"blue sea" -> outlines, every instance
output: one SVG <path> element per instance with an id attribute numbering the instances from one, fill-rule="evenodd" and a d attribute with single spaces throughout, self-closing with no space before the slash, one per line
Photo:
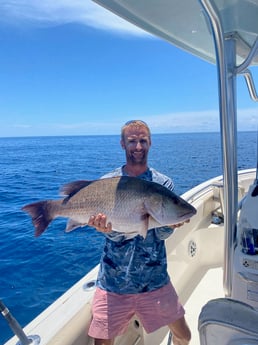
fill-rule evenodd
<path id="1" fill-rule="evenodd" d="M 119 136 L 78 136 L 74 137 L 39 137 L 17 138 L 0 138 L 0 250 L 0 298 L 23 327 L 48 306 L 98 263 L 102 251 L 103 235 L 88 227 L 64 234 L 65 219 L 56 219 L 41 237 L 35 238 L 32 224 L 29 216 L 20 210 L 23 205 L 43 199 L 58 198 L 59 187 L 68 182 L 80 179 L 97 179 L 107 172 L 124 163 L 124 153 L 119 144 Z M 149 159 L 149 165 L 173 178 L 176 187 L 175 191 L 180 194 L 208 179 L 222 174 L 220 135 L 216 133 L 168 134 L 153 135 Z M 243 169 L 256 167 L 257 145 L 257 132 L 238 132 L 238 168 Z M 0 345 L 13 335 L 5 320 L 0 315 Z"/>

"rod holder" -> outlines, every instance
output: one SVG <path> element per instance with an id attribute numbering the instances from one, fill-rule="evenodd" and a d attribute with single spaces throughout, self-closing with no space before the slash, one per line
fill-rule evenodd
<path id="1" fill-rule="evenodd" d="M 40 344 L 41 338 L 37 335 L 32 335 L 27 337 L 22 328 L 15 318 L 12 315 L 9 310 L 0 299 L 0 311 L 3 316 L 7 322 L 9 326 L 13 332 L 18 338 L 19 340 L 16 345 L 36 345 Z"/>

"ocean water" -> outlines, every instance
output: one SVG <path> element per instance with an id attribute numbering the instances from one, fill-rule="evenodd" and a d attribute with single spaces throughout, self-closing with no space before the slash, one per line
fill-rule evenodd
<path id="1" fill-rule="evenodd" d="M 105 173 L 124 163 L 124 153 L 119 144 L 119 136 L 80 136 L 72 137 L 0 138 L 0 275 L 0 298 L 23 327 L 28 323 L 98 263 L 103 245 L 103 235 L 88 227 L 80 229 L 68 234 L 64 233 L 65 219 L 55 220 L 41 237 L 35 239 L 30 218 L 20 209 L 25 204 L 43 199 L 58 198 L 59 187 L 65 183 L 79 179 L 96 179 Z M 149 159 L 149 165 L 173 178 L 176 187 L 175 191 L 180 194 L 208 179 L 220 175 L 222 171 L 220 137 L 219 133 L 172 134 L 153 135 Z M 239 132 L 238 137 L 238 168 L 243 169 L 256 167 L 257 145 L 257 132 Z M 0 315 L 0 345 L 13 335 L 5 320 Z"/>

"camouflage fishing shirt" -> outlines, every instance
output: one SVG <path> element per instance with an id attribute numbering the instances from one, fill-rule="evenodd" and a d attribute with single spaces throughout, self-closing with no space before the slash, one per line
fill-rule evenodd
<path id="1" fill-rule="evenodd" d="M 100 263 L 100 268 L 98 276 L 97 285 L 101 288 L 108 291 L 121 294 L 131 294 L 151 291 L 162 287 L 168 283 L 170 279 L 167 272 L 167 264 L 165 244 L 164 240 L 172 234 L 174 230 L 169 227 L 163 227 L 149 230 L 145 239 L 139 235 L 131 239 L 126 239 L 122 233 L 113 231 L 106 235 L 106 239 L 103 252 Z M 147 171 L 138 177 L 143 179 L 161 184 L 172 190 L 174 186 L 171 179 L 150 167 Z M 123 170 L 123 167 L 121 167 L 102 177 L 105 178 L 126 175 Z"/>

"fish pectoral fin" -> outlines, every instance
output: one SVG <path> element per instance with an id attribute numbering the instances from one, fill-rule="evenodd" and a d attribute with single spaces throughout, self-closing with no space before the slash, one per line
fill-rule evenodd
<path id="1" fill-rule="evenodd" d="M 84 223 L 86 224 L 83 224 L 72 219 L 69 219 L 66 226 L 65 232 L 70 232 L 76 229 L 77 228 L 82 227 L 88 224 Z"/>
<path id="2" fill-rule="evenodd" d="M 140 235 L 145 239 L 146 238 L 148 229 L 147 228 L 143 228 L 140 232 Z"/>
<path id="3" fill-rule="evenodd" d="M 145 239 L 147 235 L 147 232 L 149 228 L 149 219 L 150 217 L 148 213 L 145 213 L 147 214 L 142 215 L 141 220 L 143 221 L 142 224 L 142 225 L 139 231 L 139 234 Z"/>
<path id="4" fill-rule="evenodd" d="M 162 226 L 158 221 L 151 216 L 149 216 L 148 223 L 148 229 L 150 229 L 157 228 Z"/>

